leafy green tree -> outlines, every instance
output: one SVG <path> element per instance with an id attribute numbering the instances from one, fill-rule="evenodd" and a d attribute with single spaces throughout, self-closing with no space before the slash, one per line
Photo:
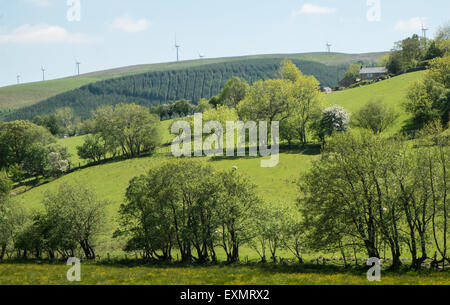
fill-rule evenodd
<path id="1" fill-rule="evenodd" d="M 39 143 L 36 143 L 29 146 L 24 156 L 22 168 L 29 176 L 34 177 L 38 182 L 40 177 L 45 175 L 49 169 L 50 165 L 50 150 L 46 147 Z"/>
<path id="2" fill-rule="evenodd" d="M 322 158 L 314 163 L 312 169 L 305 175 L 300 183 L 300 190 L 302 194 L 299 199 L 305 227 L 309 232 L 307 234 L 315 247 L 344 247 L 343 242 L 349 240 L 364 247 L 369 257 L 379 257 L 379 247 L 377 241 L 381 236 L 389 241 L 395 266 L 400 264 L 400 244 L 397 201 L 390 200 L 395 193 L 392 189 L 394 178 L 386 179 L 386 170 L 394 161 L 394 145 L 367 132 L 358 133 L 350 132 L 335 134 L 326 145 Z"/>
<path id="3" fill-rule="evenodd" d="M 291 96 L 289 108 L 289 115 L 286 120 L 293 129 L 288 129 L 291 133 L 292 131 L 298 140 L 304 145 L 307 143 L 307 139 L 308 129 L 315 118 L 319 117 L 320 113 L 322 98 L 322 94 L 320 91 L 320 83 L 312 76 L 308 76 L 300 75 L 292 85 L 290 94 Z M 287 131 L 283 131 L 284 134 Z"/>
<path id="4" fill-rule="evenodd" d="M 212 106 L 209 102 L 209 100 L 203 98 L 203 99 L 200 100 L 197 106 L 196 111 L 199 113 L 203 113 L 212 108 Z"/>
<path id="5" fill-rule="evenodd" d="M 51 134 L 55 136 L 60 134 L 62 132 L 62 128 L 59 124 L 57 116 L 55 114 L 52 114 L 48 115 L 37 116 L 33 119 L 33 123 L 37 125 L 42 126 L 46 128 L 50 131 Z"/>
<path id="6" fill-rule="evenodd" d="M 389 55 L 388 59 L 387 60 L 386 67 L 391 74 L 397 75 L 403 72 L 404 71 L 404 67 L 402 55 L 401 51 L 392 51 Z"/>
<path id="7" fill-rule="evenodd" d="M 45 146 L 55 141 L 49 131 L 42 127 L 26 121 L 13 121 L 15 122 L 1 123 L 0 126 L 0 150 L 2 153 L 0 156 L 0 167 L 7 168 L 14 164 L 21 164 L 26 156 L 28 151 L 32 145 L 38 143 Z"/>
<path id="8" fill-rule="evenodd" d="M 239 103 L 238 107 L 237 107 L 239 115 L 243 120 L 252 121 L 264 120 L 269 122 L 276 121 L 282 121 L 288 117 L 288 112 L 290 100 L 290 83 L 284 80 L 278 79 L 271 79 L 273 80 L 257 81 L 251 86 L 245 99 Z"/>
<path id="9" fill-rule="evenodd" d="M 95 241 L 104 231 L 107 219 L 106 208 L 107 203 L 98 199 L 94 193 L 88 188 L 78 185 L 62 184 L 56 192 L 46 192 L 43 202 L 45 209 L 43 224 L 48 228 L 47 243 L 53 245 L 64 257 L 73 256 L 75 249 L 79 246 L 83 251 L 87 259 L 95 259 L 96 255 L 95 250 Z"/>
<path id="10" fill-rule="evenodd" d="M 10 201 L 9 199 L 12 188 L 12 182 L 8 178 L 6 172 L 0 172 L 0 261 L 4 258 L 7 248 L 7 246 L 12 236 L 11 223 L 11 216 Z"/>
<path id="11" fill-rule="evenodd" d="M 223 89 L 219 95 L 218 98 L 220 104 L 225 105 L 229 107 L 235 108 L 239 103 L 241 101 L 245 98 L 249 85 L 245 80 L 238 77 L 231 77 L 225 84 Z"/>
<path id="12" fill-rule="evenodd" d="M 281 79 L 288 80 L 292 82 L 295 82 L 302 74 L 300 70 L 291 60 L 285 59 L 283 60 L 282 60 L 280 65 L 278 75 Z"/>
<path id="13" fill-rule="evenodd" d="M 391 126 L 395 121 L 398 116 L 395 112 L 395 110 L 388 107 L 380 100 L 371 100 L 352 116 L 356 126 L 364 128 L 370 130 L 376 134 L 381 133 Z"/>
<path id="14" fill-rule="evenodd" d="M 160 143 L 160 121 L 158 117 L 150 113 L 148 109 L 142 107 L 134 104 L 120 104 L 114 107 L 107 106 L 99 108 L 93 113 L 95 134 L 99 135 L 105 142 L 111 151 L 120 150 L 125 157 L 137 157 L 145 153 L 152 153 Z"/>
<path id="15" fill-rule="evenodd" d="M 345 77 L 352 80 L 352 81 L 356 81 L 357 77 L 358 79 L 360 75 L 361 66 L 357 64 L 351 64 L 346 72 Z"/>
<path id="16" fill-rule="evenodd" d="M 415 123 L 420 127 L 439 118 L 445 127 L 448 123 L 450 110 L 450 57 L 445 57 L 443 58 L 436 58 L 430 61 L 430 68 L 426 73 L 424 80 L 419 81 L 411 85 L 408 92 L 405 107 L 408 112 L 413 114 Z"/>
<path id="17" fill-rule="evenodd" d="M 75 127 L 77 123 L 80 119 L 79 118 L 75 116 L 74 110 L 70 107 L 64 107 L 56 109 L 55 114 L 54 114 L 57 120 L 58 124 L 62 130 L 63 133 L 68 135 L 71 136 L 75 135 L 76 131 Z"/>
<path id="18" fill-rule="evenodd" d="M 90 160 L 95 163 L 99 163 L 107 157 L 108 150 L 104 141 L 100 135 L 87 135 L 82 146 L 78 146 L 77 149 L 78 156 L 82 159 Z"/>
<path id="19" fill-rule="evenodd" d="M 261 205 L 261 201 L 257 196 L 255 191 L 256 187 L 244 176 L 234 171 L 227 171 L 219 174 L 218 178 L 221 183 L 218 196 L 219 207 L 218 212 L 219 226 L 218 230 L 220 235 L 219 239 L 226 254 L 228 263 L 235 263 L 240 261 L 239 251 L 240 247 L 250 243 L 254 236 L 254 232 L 250 229 L 255 221 L 257 207 Z"/>

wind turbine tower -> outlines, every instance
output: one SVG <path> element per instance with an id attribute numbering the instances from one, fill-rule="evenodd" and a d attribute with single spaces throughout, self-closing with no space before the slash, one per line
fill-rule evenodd
<path id="1" fill-rule="evenodd" d="M 177 43 L 177 39 L 175 36 L 175 45 L 177 56 L 177 62 L 179 62 L 179 50 L 181 46 Z"/>
<path id="2" fill-rule="evenodd" d="M 327 41 L 326 46 L 329 54 L 330 52 L 331 54 L 331 48 L 332 44 L 331 44 L 328 42 Z"/>
<path id="3" fill-rule="evenodd" d="M 18 73 L 17 78 L 17 84 L 20 84 L 20 79 L 21 77 Z"/>
<path id="4" fill-rule="evenodd" d="M 46 69 L 43 67 L 41 67 L 41 69 L 43 76 L 43 81 L 45 81 L 45 75 Z"/>
<path id="5" fill-rule="evenodd" d="M 427 38 L 426 34 L 429 29 L 425 28 L 423 24 L 422 25 L 422 30 L 421 28 L 422 32 L 422 35 L 425 40 Z"/>
<path id="6" fill-rule="evenodd" d="M 80 74 L 80 67 L 81 63 L 78 61 L 76 61 L 77 71 L 78 77 Z"/>

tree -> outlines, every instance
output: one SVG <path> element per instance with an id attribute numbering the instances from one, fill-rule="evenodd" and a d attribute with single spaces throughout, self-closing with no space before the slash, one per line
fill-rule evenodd
<path id="1" fill-rule="evenodd" d="M 21 164 L 23 161 L 28 151 L 32 145 L 38 143 L 45 146 L 55 141 L 49 131 L 42 127 L 26 121 L 13 121 L 15 122 L 1 123 L 0 126 L 0 152 L 2 152 L 0 156 L 0 168 L 7 168 L 15 164 Z"/>
<path id="2" fill-rule="evenodd" d="M 276 79 L 270 79 L 272 80 L 260 81 L 255 82 L 249 89 L 247 95 L 244 100 L 241 101 L 237 107 L 240 118 L 247 121 L 254 121 L 263 120 L 268 122 L 277 121 L 282 121 L 288 117 L 288 112 L 290 100 L 290 83 L 284 80 Z"/>
<path id="3" fill-rule="evenodd" d="M 430 68 L 426 73 L 424 80 L 419 81 L 411 85 L 408 91 L 407 97 L 407 101 L 405 104 L 405 108 L 409 113 L 413 114 L 414 121 L 419 128 L 439 118 L 445 127 L 448 123 L 450 111 L 450 57 L 445 57 L 443 58 L 436 58 L 430 61 Z"/>
<path id="4" fill-rule="evenodd" d="M 23 163 L 22 167 L 25 172 L 32 177 L 34 177 L 36 181 L 39 181 L 39 177 L 45 175 L 49 169 L 50 165 L 50 152 L 48 148 L 39 143 L 36 143 L 29 146 L 23 159 Z"/>
<path id="5" fill-rule="evenodd" d="M 239 252 L 240 247 L 251 242 L 255 234 L 249 229 L 255 221 L 257 207 L 261 205 L 261 201 L 257 196 L 255 190 L 256 186 L 245 177 L 235 171 L 228 171 L 219 174 L 220 188 L 218 196 L 218 201 L 220 204 L 218 211 L 219 227 L 218 229 L 220 236 L 221 245 L 226 254 L 228 263 L 235 263 L 240 261 Z"/>
<path id="6" fill-rule="evenodd" d="M 98 164 L 107 157 L 108 150 L 105 142 L 100 135 L 87 135 L 82 146 L 78 146 L 77 149 L 78 156 L 82 159 L 86 159 Z"/>
<path id="7" fill-rule="evenodd" d="M 331 135 L 335 132 L 346 132 L 348 129 L 348 127 L 350 116 L 342 107 L 335 105 L 335 106 L 324 109 L 322 113 L 321 119 L 317 121 L 314 127 L 316 131 L 317 135 L 322 142 L 324 142 L 326 137 Z"/>
<path id="8" fill-rule="evenodd" d="M 80 119 L 75 116 L 74 111 L 71 107 L 64 107 L 62 108 L 58 108 L 55 112 L 55 116 L 58 122 L 58 124 L 61 128 L 63 133 L 67 134 L 67 135 L 71 136 L 75 135 L 76 132 L 75 127 L 78 120 Z"/>
<path id="9" fill-rule="evenodd" d="M 115 150 L 119 149 L 124 156 L 133 158 L 141 155 L 144 153 L 152 153 L 160 143 L 160 121 L 158 117 L 150 113 L 148 109 L 142 107 L 134 104 L 120 104 L 114 107 L 107 106 L 97 109 L 93 114 L 95 134 L 99 135 L 103 140 L 108 148 L 115 154 Z"/>
<path id="10" fill-rule="evenodd" d="M 424 59 L 426 60 L 430 60 L 438 57 L 442 57 L 444 54 L 444 52 L 437 46 L 436 41 L 432 41 L 428 49 Z"/>
<path id="11" fill-rule="evenodd" d="M 241 101 L 245 98 L 249 85 L 245 80 L 238 77 L 231 77 L 225 84 L 223 89 L 219 95 L 218 98 L 220 104 L 230 107 L 235 108 L 239 103 Z"/>
<path id="12" fill-rule="evenodd" d="M 195 262 L 217 261 L 215 247 L 219 244 L 224 248 L 229 262 L 235 262 L 239 260 L 239 246 L 251 240 L 252 208 L 257 202 L 252 185 L 245 179 L 233 172 L 217 173 L 210 167 L 191 160 L 177 160 L 162 164 L 150 170 L 148 174 L 136 178 L 132 180 L 126 194 L 127 201 L 120 208 L 121 222 L 121 229 L 115 232 L 115 236 L 125 236 L 129 237 L 125 250 L 130 251 L 143 251 L 145 259 L 172 260 L 172 248 L 179 249 L 182 262 Z"/>
<path id="13" fill-rule="evenodd" d="M 55 114 L 52 114 L 48 115 L 37 116 L 33 119 L 33 123 L 37 125 L 42 126 L 48 129 L 52 135 L 58 135 L 62 132 L 62 128 L 59 124 L 57 116 Z"/>
<path id="14" fill-rule="evenodd" d="M 387 142 L 382 138 L 366 132 L 357 133 L 351 132 L 335 134 L 326 145 L 322 158 L 314 163 L 312 169 L 305 175 L 300 183 L 300 190 L 302 194 L 299 198 L 305 227 L 310 231 L 308 235 L 312 244 L 319 248 L 323 246 L 340 248 L 358 246 L 363 245 L 369 257 L 379 257 L 379 246 L 377 241 L 381 238 L 385 239 L 391 247 L 394 267 L 400 265 L 400 244 L 398 216 L 399 210 L 398 201 L 392 200 L 396 192 L 393 188 L 394 176 L 387 176 L 388 169 L 395 161 L 395 147 L 394 142 Z"/>
<path id="15" fill-rule="evenodd" d="M 7 246 L 12 236 L 11 217 L 11 207 L 9 198 L 12 187 L 12 182 L 8 178 L 6 172 L 0 172 L 0 260 L 3 259 L 7 249 Z"/>
<path id="16" fill-rule="evenodd" d="M 308 76 L 300 75 L 292 85 L 291 90 L 291 98 L 289 108 L 289 115 L 286 120 L 294 129 L 290 129 L 304 146 L 307 142 L 307 134 L 309 126 L 315 118 L 319 117 L 320 113 L 322 94 L 320 90 L 319 82 L 312 76 Z M 285 134 L 285 131 L 281 132 Z"/>
<path id="17" fill-rule="evenodd" d="M 302 74 L 298 67 L 291 61 L 291 60 L 285 59 L 281 62 L 278 74 L 281 79 L 288 80 L 292 82 L 296 82 L 296 81 Z"/>
<path id="18" fill-rule="evenodd" d="M 346 78 L 351 79 L 354 83 L 358 77 L 359 79 L 360 74 L 361 66 L 357 64 L 352 64 L 352 66 L 351 64 L 346 72 L 345 77 Z"/>
<path id="19" fill-rule="evenodd" d="M 387 60 L 386 68 L 388 69 L 389 73 L 396 75 L 401 74 L 404 70 L 402 55 L 401 51 L 392 51 L 389 55 L 388 59 Z"/>
<path id="20" fill-rule="evenodd" d="M 73 256 L 73 253 L 77 246 L 81 247 L 87 259 L 95 259 L 96 255 L 95 250 L 95 239 L 102 233 L 107 220 L 106 207 L 108 203 L 100 200 L 96 196 L 90 189 L 79 185 L 62 184 L 56 192 L 47 192 L 44 197 L 43 204 L 45 208 L 45 212 L 43 216 L 42 224 L 46 226 L 48 231 L 47 239 L 47 243 L 53 245 L 64 257 Z"/>
<path id="21" fill-rule="evenodd" d="M 199 113 L 203 113 L 212 108 L 212 106 L 207 99 L 203 98 L 198 103 L 196 111 Z"/>
<path id="22" fill-rule="evenodd" d="M 395 121 L 398 116 L 393 109 L 388 108 L 381 100 L 371 100 L 352 116 L 356 126 L 364 128 L 370 130 L 376 134 L 381 133 L 391 126 Z"/>

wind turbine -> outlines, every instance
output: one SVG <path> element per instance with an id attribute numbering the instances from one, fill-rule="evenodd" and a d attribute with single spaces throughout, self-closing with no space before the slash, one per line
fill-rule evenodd
<path id="1" fill-rule="evenodd" d="M 21 77 L 19 73 L 17 76 L 17 84 L 20 84 L 20 79 Z"/>
<path id="2" fill-rule="evenodd" d="M 77 59 L 76 61 L 77 71 L 78 77 L 80 74 L 80 69 L 81 61 L 80 63 Z"/>
<path id="3" fill-rule="evenodd" d="M 41 67 L 41 69 L 43 76 L 43 81 L 45 81 L 45 75 L 46 69 L 43 67 Z"/>
<path id="4" fill-rule="evenodd" d="M 327 41 L 326 46 L 329 54 L 330 52 L 331 54 L 331 48 L 332 44 L 331 44 L 328 42 Z"/>
<path id="5" fill-rule="evenodd" d="M 175 46 L 177 54 L 177 62 L 179 62 L 179 50 L 181 46 L 177 43 L 177 38 L 175 35 Z"/>
<path id="6" fill-rule="evenodd" d="M 427 38 L 426 35 L 426 34 L 429 29 L 425 28 L 423 24 L 422 23 L 422 28 L 421 28 L 424 40 L 425 39 Z"/>

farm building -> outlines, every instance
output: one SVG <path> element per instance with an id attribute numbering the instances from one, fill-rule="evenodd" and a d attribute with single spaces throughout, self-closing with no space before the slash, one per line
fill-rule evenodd
<path id="1" fill-rule="evenodd" d="M 376 79 L 380 77 L 388 74 L 388 70 L 384 67 L 371 67 L 367 68 L 362 68 L 360 71 L 360 78 L 362 81 L 367 80 L 372 80 Z"/>

